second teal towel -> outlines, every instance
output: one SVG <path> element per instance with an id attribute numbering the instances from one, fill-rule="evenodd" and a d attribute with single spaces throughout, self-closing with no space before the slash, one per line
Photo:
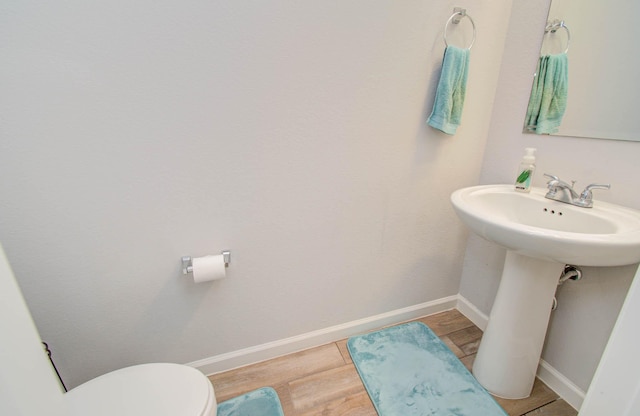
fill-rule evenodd
<path id="1" fill-rule="evenodd" d="M 525 119 L 525 130 L 539 134 L 547 134 L 556 133 L 560 126 L 566 109 L 568 86 L 568 61 L 566 53 L 541 56 L 539 60 Z"/>
<path id="2" fill-rule="evenodd" d="M 460 124 L 464 100 L 465 98 L 468 73 L 470 50 L 452 46 L 447 46 L 445 50 L 441 74 L 438 85 L 433 110 L 427 122 L 429 125 L 446 133 L 451 135 L 455 134 L 457 128 Z"/>

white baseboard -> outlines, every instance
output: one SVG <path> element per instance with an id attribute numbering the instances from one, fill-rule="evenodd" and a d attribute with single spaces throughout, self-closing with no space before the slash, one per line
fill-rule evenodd
<path id="1" fill-rule="evenodd" d="M 585 397 L 585 392 L 583 391 L 546 361 L 541 359 L 538 367 L 537 374 L 538 378 L 559 395 L 564 400 L 575 409 L 579 410 Z M 457 309 L 477 326 L 484 331 L 488 322 L 488 316 L 482 312 L 466 298 L 462 295 L 458 295 L 458 300 Z"/>
<path id="2" fill-rule="evenodd" d="M 336 341 L 375 329 L 403 322 L 455 308 L 458 303 L 458 295 L 454 295 L 432 301 L 349 322 L 342 324 L 288 338 L 214 356 L 185 364 L 199 370 L 208 375 L 263 361 L 306 349 Z"/>
<path id="3" fill-rule="evenodd" d="M 575 409 L 579 410 L 585 398 L 585 392 L 577 386 L 547 362 L 541 359 L 537 372 L 538 378 L 559 395 L 563 399 Z"/>
<path id="4" fill-rule="evenodd" d="M 457 309 L 483 331 L 485 330 L 488 322 L 489 317 L 481 311 L 467 299 L 463 295 L 458 294 L 458 302 L 456 306 Z"/>

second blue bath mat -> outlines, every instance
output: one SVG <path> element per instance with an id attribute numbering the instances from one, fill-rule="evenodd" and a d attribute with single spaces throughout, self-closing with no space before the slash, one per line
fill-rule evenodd
<path id="1" fill-rule="evenodd" d="M 284 416 L 283 410 L 278 396 L 275 390 L 269 387 L 264 387 L 220 403 L 217 408 L 217 416 Z"/>
<path id="2" fill-rule="evenodd" d="M 425 325 L 419 322 L 411 322 L 364 335 L 353 337 L 348 340 L 348 349 L 359 374 L 380 416 L 413 416 L 442 415 L 487 416 L 507 416 L 507 414 L 477 381 L 445 344 Z"/>

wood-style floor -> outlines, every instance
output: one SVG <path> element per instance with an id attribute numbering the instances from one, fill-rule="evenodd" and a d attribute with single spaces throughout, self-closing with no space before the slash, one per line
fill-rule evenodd
<path id="1" fill-rule="evenodd" d="M 335 416 L 376 416 L 377 414 L 358 375 L 347 350 L 346 339 L 270 360 L 214 375 L 209 377 L 214 387 L 218 403 L 261 387 L 270 386 L 276 390 L 279 396 L 286 416 L 310 416 L 314 415 Z M 482 331 L 456 309 L 418 319 L 429 326 L 449 347 L 467 367 L 471 368 L 482 335 Z M 577 412 L 541 381 L 537 379 L 532 394 L 529 398 L 518 400 L 496 399 L 510 416 L 576 416 Z"/>

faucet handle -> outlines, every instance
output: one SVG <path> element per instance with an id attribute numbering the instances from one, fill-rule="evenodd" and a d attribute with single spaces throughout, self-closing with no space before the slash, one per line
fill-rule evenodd
<path id="1" fill-rule="evenodd" d="M 549 190 L 547 194 L 546 195 L 547 198 L 554 198 L 557 192 L 557 186 L 560 182 L 560 181 L 559 177 L 550 174 L 544 173 L 544 177 L 545 176 L 551 179 L 547 182 L 547 186 Z"/>
<path id="2" fill-rule="evenodd" d="M 578 201 L 580 206 L 589 207 L 593 206 L 593 202 L 592 197 L 593 197 L 592 192 L 593 189 L 610 189 L 611 185 L 609 184 L 591 184 L 587 186 L 582 192 Z"/>
<path id="3" fill-rule="evenodd" d="M 560 186 L 568 188 L 572 190 L 576 182 L 575 180 L 572 180 L 570 185 L 562 180 L 557 176 L 545 173 L 544 172 L 544 176 L 548 176 L 551 180 L 546 183 L 549 188 L 553 187 Z"/>
<path id="4" fill-rule="evenodd" d="M 581 199 L 591 199 L 592 197 L 592 190 L 595 189 L 610 189 L 611 185 L 609 184 L 591 184 L 587 186 L 586 186 L 582 193 L 581 194 Z"/>

